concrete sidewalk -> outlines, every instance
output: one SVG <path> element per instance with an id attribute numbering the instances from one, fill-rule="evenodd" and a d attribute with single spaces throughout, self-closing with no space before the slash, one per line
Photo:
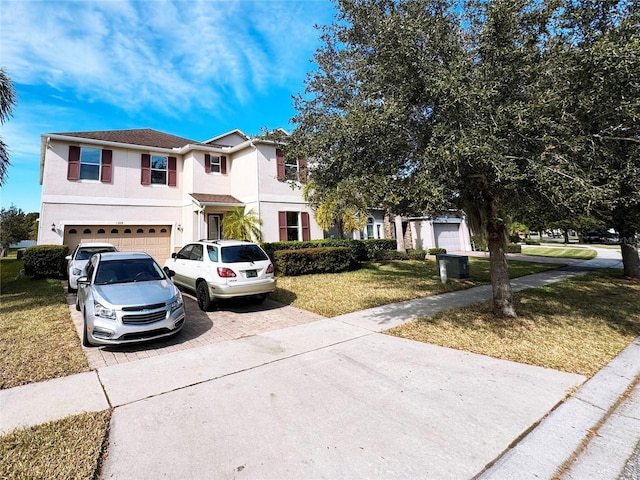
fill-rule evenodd
<path id="1" fill-rule="evenodd" d="M 387 306 L 118 365 L 107 366 L 88 373 L 0 391 L 0 433 L 80 413 L 114 408 L 107 456 L 102 471 L 103 478 L 404 478 L 465 479 L 482 474 L 484 478 L 553 478 L 559 468 L 570 467 L 566 478 L 578 479 L 600 459 L 623 466 L 637 444 L 639 414 L 640 338 L 566 401 L 567 394 L 584 382 L 585 377 L 400 339 L 377 333 L 415 318 L 491 298 L 491 287 L 476 288 Z M 549 284 L 582 273 L 574 267 L 512 280 L 514 290 Z M 582 269 L 615 265 L 615 259 L 582 262 Z M 613 468 L 598 478 L 615 480 Z M 615 445 L 616 462 L 610 462 L 610 446 Z"/>

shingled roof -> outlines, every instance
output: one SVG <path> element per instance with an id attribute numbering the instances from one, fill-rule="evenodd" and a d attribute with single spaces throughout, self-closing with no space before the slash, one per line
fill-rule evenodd
<path id="1" fill-rule="evenodd" d="M 191 195 L 194 199 L 200 203 L 206 203 L 210 204 L 214 203 L 225 204 L 237 204 L 242 205 L 243 203 L 241 201 L 230 195 L 212 194 L 193 193 Z"/>
<path id="2" fill-rule="evenodd" d="M 116 130 L 57 133 L 59 135 L 81 138 L 118 143 L 153 147 L 166 149 L 181 148 L 188 144 L 199 144 L 199 142 L 151 129 L 132 129 L 128 130 Z"/>

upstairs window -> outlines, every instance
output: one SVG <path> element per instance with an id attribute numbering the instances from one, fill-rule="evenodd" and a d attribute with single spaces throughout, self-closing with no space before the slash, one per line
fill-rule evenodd
<path id="1" fill-rule="evenodd" d="M 94 180 L 107 183 L 112 181 L 112 151 L 103 149 L 74 146 L 69 147 L 68 171 L 67 176 L 68 180 Z"/>
<path id="2" fill-rule="evenodd" d="M 303 183 L 307 181 L 306 170 L 306 163 L 302 160 L 295 160 L 285 156 L 283 150 L 278 148 L 276 151 L 277 179 L 281 181 L 299 181 Z"/>
<path id="3" fill-rule="evenodd" d="M 141 185 L 160 185 L 177 186 L 177 161 L 176 157 L 170 157 L 153 154 L 142 154 L 141 163 Z"/>
<path id="4" fill-rule="evenodd" d="M 167 179 L 168 157 L 156 155 L 151 155 L 151 184 L 167 185 Z"/>
<path id="5" fill-rule="evenodd" d="M 205 154 L 205 173 L 215 173 L 226 174 L 226 156 L 218 156 L 207 154 Z"/>

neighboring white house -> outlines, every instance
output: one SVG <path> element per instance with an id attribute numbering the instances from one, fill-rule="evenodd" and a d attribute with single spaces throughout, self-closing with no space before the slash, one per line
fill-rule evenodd
<path id="1" fill-rule="evenodd" d="M 42 187 L 42 200 L 37 244 L 66 244 L 72 249 L 82 241 L 104 241 L 112 243 L 122 250 L 139 250 L 148 252 L 161 263 L 184 244 L 202 238 L 221 239 L 221 221 L 226 213 L 238 205 L 254 211 L 263 222 L 262 229 L 264 242 L 321 239 L 326 235 L 317 224 L 313 212 L 302 196 L 301 184 L 306 181 L 305 162 L 289 159 L 277 142 L 260 138 L 251 138 L 236 130 L 199 142 L 149 129 L 135 129 L 42 134 L 40 181 Z M 356 238 L 385 238 L 382 213 L 372 210 L 366 229 L 355 233 Z M 468 244 L 468 232 L 461 232 L 460 247 Z M 415 248 L 435 246 L 426 242 Z M 423 233 L 414 239 L 428 238 Z"/>
<path id="2" fill-rule="evenodd" d="M 449 252 L 460 251 L 472 251 L 469 229 L 463 216 L 454 215 L 450 216 L 443 216 L 435 218 L 428 217 L 412 218 L 409 219 L 409 225 L 411 232 L 412 243 L 414 248 L 426 250 L 433 247 L 444 248 Z"/>

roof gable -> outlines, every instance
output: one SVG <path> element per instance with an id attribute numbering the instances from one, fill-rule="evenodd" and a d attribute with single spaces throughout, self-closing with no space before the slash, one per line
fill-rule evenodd
<path id="1" fill-rule="evenodd" d="M 211 146 L 224 147 L 233 147 L 250 140 L 250 137 L 240 130 L 236 129 L 220 135 L 219 135 L 204 141 L 203 143 Z"/>

